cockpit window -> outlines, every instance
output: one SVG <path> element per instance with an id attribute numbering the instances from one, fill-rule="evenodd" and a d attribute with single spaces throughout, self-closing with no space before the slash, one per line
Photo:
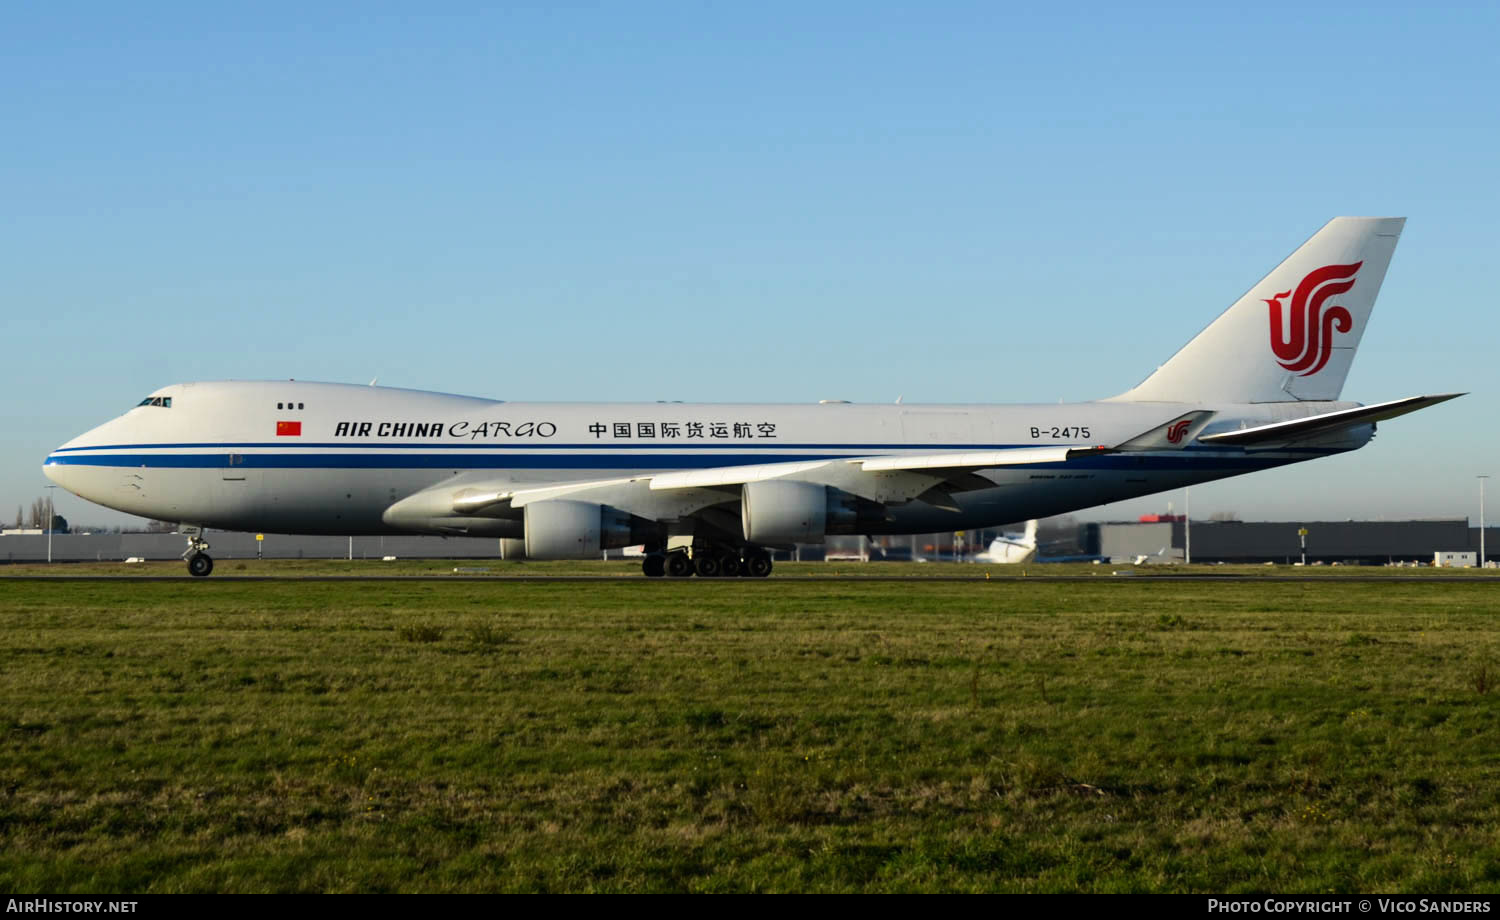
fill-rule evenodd
<path id="1" fill-rule="evenodd" d="M 137 406 L 155 406 L 169 408 L 172 406 L 172 397 L 158 397 L 148 397 L 140 402 Z"/>

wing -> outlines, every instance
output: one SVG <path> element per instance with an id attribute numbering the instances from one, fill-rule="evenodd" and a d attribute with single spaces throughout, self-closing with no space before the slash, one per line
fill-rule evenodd
<path id="1" fill-rule="evenodd" d="M 728 508 L 760 483 L 781 482 L 840 490 L 852 502 L 862 502 L 861 514 L 883 514 L 882 508 L 919 500 L 946 510 L 959 511 L 955 494 L 995 486 L 981 471 L 1016 466 L 1063 466 L 1081 459 L 1115 453 L 1180 450 L 1192 443 L 1230 448 L 1275 446 L 1395 417 L 1463 394 L 1418 397 L 1330 412 L 1295 420 L 1205 434 L 1216 413 L 1209 410 L 1191 410 L 1118 444 L 1086 447 L 1048 447 L 819 459 L 660 472 L 628 477 L 553 484 L 503 485 L 461 477 L 417 493 L 392 505 L 385 513 L 386 522 L 431 531 L 455 533 L 476 532 L 476 523 L 521 519 L 528 504 L 558 500 L 604 505 L 645 521 L 668 523 L 694 517 L 706 519 L 738 513 Z"/>
<path id="2" fill-rule="evenodd" d="M 657 473 L 638 477 L 497 490 L 474 489 L 455 494 L 450 505 L 453 513 L 476 514 L 500 504 L 518 509 L 534 502 L 564 498 L 581 501 L 601 500 L 634 514 L 659 520 L 681 517 L 711 505 L 737 499 L 746 484 L 774 480 L 792 480 L 836 487 L 870 501 L 893 504 L 919 499 L 951 504 L 948 493 L 992 487 L 995 483 L 977 475 L 978 470 L 1014 465 L 1065 463 L 1075 457 L 1109 452 L 1109 447 L 1067 448 L 1060 447 L 784 462 Z"/>
<path id="3" fill-rule="evenodd" d="M 746 487 L 759 482 L 786 481 L 832 487 L 876 505 L 896 505 L 919 500 L 949 511 L 959 510 L 953 494 L 994 487 L 995 482 L 978 474 L 983 470 L 1022 465 L 1064 465 L 1080 458 L 1130 450 L 1157 450 L 1185 445 L 1214 413 L 1194 410 L 1116 446 L 1022 448 L 805 460 L 652 473 L 639 476 L 552 484 L 491 486 L 465 478 L 436 486 L 397 502 L 385 514 L 386 522 L 456 533 L 472 531 L 465 520 L 519 518 L 528 504 L 559 499 L 604 504 L 649 521 L 670 522 L 704 513 L 708 509 L 737 502 Z"/>

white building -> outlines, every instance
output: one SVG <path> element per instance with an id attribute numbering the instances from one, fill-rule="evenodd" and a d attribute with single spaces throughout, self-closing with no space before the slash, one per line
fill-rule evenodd
<path id="1" fill-rule="evenodd" d="M 1439 551 L 1434 554 L 1434 566 L 1441 567 L 1461 567 L 1466 568 L 1475 567 L 1478 561 L 1476 552 L 1449 552 Z"/>

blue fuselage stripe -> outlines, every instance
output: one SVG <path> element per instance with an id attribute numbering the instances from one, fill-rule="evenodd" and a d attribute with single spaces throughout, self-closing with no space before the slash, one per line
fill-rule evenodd
<path id="1" fill-rule="evenodd" d="M 1029 442 L 1020 444 L 952 443 L 757 443 L 727 444 L 714 442 L 665 444 L 636 442 L 550 443 L 387 443 L 280 442 L 200 442 L 97 445 L 57 448 L 52 455 L 102 451 L 169 450 L 226 451 L 245 449 L 270 449 L 282 451 L 339 450 L 413 451 L 482 450 L 516 451 L 683 450 L 726 450 L 751 451 L 785 460 L 783 455 L 769 453 L 780 450 L 850 451 L 849 456 L 866 456 L 876 453 L 896 451 L 979 451 L 1069 447 L 1085 448 L 1091 445 Z M 1342 449 L 1281 447 L 1278 452 L 1318 455 L 1342 452 Z M 1177 451 L 1223 452 L 1227 448 L 1191 445 Z"/>
<path id="2" fill-rule="evenodd" d="M 53 454 L 74 453 L 89 451 L 164 450 L 178 449 L 205 450 L 269 449 L 282 450 L 412 450 L 441 451 L 500 450 L 504 451 L 569 450 L 738 450 L 759 452 L 781 450 L 840 450 L 857 451 L 864 455 L 874 452 L 898 450 L 998 450 L 1060 445 L 1018 444 L 829 443 L 725 443 L 718 441 L 659 443 L 603 440 L 598 442 L 578 443 L 525 442 L 512 444 L 495 442 L 461 443 L 359 443 L 337 442 L 200 442 L 97 445 L 59 448 Z"/>
<path id="3" fill-rule="evenodd" d="M 766 455 L 719 454 L 714 455 L 642 454 L 556 454 L 454 455 L 358 453 L 326 454 L 298 453 L 294 454 L 235 454 L 232 468 L 293 469 L 581 469 L 697 468 L 711 466 L 729 466 L 766 462 Z M 65 465 L 167 468 L 231 468 L 228 453 L 208 454 L 111 454 L 52 456 L 47 462 Z M 838 459 L 838 455 L 777 454 L 773 459 L 780 461 Z"/>
<path id="4" fill-rule="evenodd" d="M 541 453 L 486 455 L 481 454 L 451 455 L 400 453 L 257 453 L 235 454 L 231 465 L 229 452 L 162 454 L 156 453 L 54 454 L 47 459 L 47 464 L 104 467 L 183 469 L 576 469 L 598 470 L 695 469 L 753 464 L 843 459 L 869 455 L 866 450 L 857 453 L 693 454 L 659 453 Z M 1017 464 L 1005 468 L 1065 471 L 1150 469 L 1155 470 L 1182 470 L 1194 468 L 1257 469 L 1294 460 L 1279 450 L 1276 457 L 1175 452 L 1168 454 L 1107 455 L 1076 458 L 1065 463 Z M 1297 451 L 1299 460 L 1336 451 Z"/>

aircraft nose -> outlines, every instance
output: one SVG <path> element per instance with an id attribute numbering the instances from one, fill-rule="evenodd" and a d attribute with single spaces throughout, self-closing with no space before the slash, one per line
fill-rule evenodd
<path id="1" fill-rule="evenodd" d="M 66 455 L 54 451 L 45 459 L 42 469 L 45 476 L 51 481 L 75 494 L 79 494 L 76 487 L 75 476 L 69 475 L 70 467 L 62 460 Z"/>
<path id="2" fill-rule="evenodd" d="M 85 460 L 79 452 L 81 448 L 87 448 L 100 443 L 97 435 L 106 426 L 101 426 L 76 437 L 55 449 L 44 460 L 42 471 L 48 479 L 76 495 L 93 500 L 88 491 L 87 477 L 88 467 L 79 464 Z"/>

